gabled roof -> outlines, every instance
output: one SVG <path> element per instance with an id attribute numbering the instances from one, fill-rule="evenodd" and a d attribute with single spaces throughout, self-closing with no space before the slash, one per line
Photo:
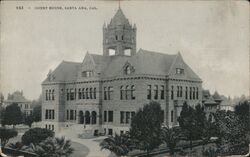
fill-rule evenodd
<path id="1" fill-rule="evenodd" d="M 219 95 L 217 91 L 216 90 L 213 96 L 214 100 L 219 101 L 223 100 L 222 99 L 220 95 Z"/>
<path id="2" fill-rule="evenodd" d="M 90 59 L 93 63 L 94 67 L 94 71 L 98 73 L 101 78 L 108 78 L 113 77 L 124 76 L 124 67 L 127 63 L 132 66 L 134 70 L 132 75 L 152 75 L 165 76 L 169 76 L 170 72 L 173 68 L 173 64 L 174 66 L 178 57 L 180 62 L 183 64 L 186 70 L 184 76 L 189 79 L 201 80 L 182 59 L 181 54 L 165 54 L 157 52 L 140 49 L 135 55 L 131 56 L 107 56 L 92 54 L 87 53 L 85 57 L 86 59 Z M 43 83 L 50 82 L 64 82 L 73 81 L 77 80 L 77 76 L 80 70 L 85 66 L 84 62 L 82 63 L 69 62 L 63 61 L 54 71 L 50 73 L 52 79 L 47 78 Z M 86 58 L 87 57 L 92 57 L 90 58 Z"/>
<path id="3" fill-rule="evenodd" d="M 51 78 L 50 80 L 48 76 L 47 78 L 43 81 L 43 83 L 50 82 L 63 82 L 72 81 L 76 80 L 77 76 L 77 72 L 81 64 L 81 63 L 74 62 L 62 61 L 58 66 L 51 74 Z"/>
<path id="4" fill-rule="evenodd" d="M 212 96 L 211 95 L 209 98 L 205 100 L 204 104 L 207 105 L 215 105 L 219 103 L 215 102 Z"/>
<path id="5" fill-rule="evenodd" d="M 167 75 L 169 72 L 170 68 L 173 63 L 174 59 L 177 55 L 172 55 L 164 54 L 146 50 L 140 49 L 136 54 L 130 57 L 126 56 L 115 56 L 111 57 L 111 61 L 110 62 L 105 69 L 103 73 L 103 77 L 111 77 L 118 76 L 123 74 L 123 67 L 127 61 L 129 63 L 134 67 L 135 71 L 134 74 L 138 74 L 159 75 Z"/>

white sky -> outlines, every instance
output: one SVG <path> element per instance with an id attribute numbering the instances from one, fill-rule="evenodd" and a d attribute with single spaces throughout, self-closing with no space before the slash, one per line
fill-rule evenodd
<path id="1" fill-rule="evenodd" d="M 221 94 L 233 96 L 248 95 L 249 91 L 249 3 L 246 1 L 232 1 L 228 0 L 226 1 L 121 1 L 121 8 L 131 23 L 136 23 L 137 27 L 137 50 L 141 48 L 171 54 L 176 53 L 180 51 L 185 61 L 203 80 L 203 87 L 212 91 L 216 90 Z M 10 92 L 17 90 L 23 90 L 25 96 L 30 99 L 37 98 L 41 93 L 41 83 L 45 78 L 50 69 L 55 69 L 58 64 L 63 60 L 81 62 L 88 50 L 91 53 L 102 54 L 102 27 L 104 22 L 108 23 L 115 13 L 118 7 L 118 2 L 112 1 L 86 1 L 55 1 L 51 2 L 45 1 L 24 1 L 20 2 L 10 1 L 1 2 L 1 23 L 0 68 L 1 90 L 5 96 Z M 40 6 L 74 6 L 97 7 L 97 10 L 37 10 L 33 9 Z M 18 5 L 24 6 L 24 10 L 15 10 Z"/>

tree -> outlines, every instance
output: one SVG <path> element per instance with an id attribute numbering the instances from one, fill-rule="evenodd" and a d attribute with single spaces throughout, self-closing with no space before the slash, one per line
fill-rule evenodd
<path id="1" fill-rule="evenodd" d="M 13 125 L 13 129 L 15 126 L 15 125 L 20 124 L 23 122 L 23 118 L 21 110 L 17 103 L 14 103 L 6 107 L 3 117 L 3 121 L 2 119 L 3 125 Z"/>
<path id="2" fill-rule="evenodd" d="M 175 148 L 177 144 L 181 138 L 181 131 L 179 127 L 175 127 L 171 128 L 167 127 L 163 127 L 162 129 L 162 133 L 161 137 L 163 142 L 165 142 L 170 151 L 170 154 L 171 156 L 174 155 L 175 151 Z"/>
<path id="3" fill-rule="evenodd" d="M 116 133 L 114 137 L 109 137 L 105 139 L 100 143 L 101 149 L 107 149 L 114 153 L 118 156 L 123 156 L 127 155 L 130 150 L 132 150 L 132 143 L 128 135 L 126 134 L 121 134 L 119 137 Z"/>
<path id="4" fill-rule="evenodd" d="M 30 145 L 32 143 L 35 145 L 39 143 L 49 137 L 54 137 L 54 132 L 50 130 L 43 128 L 32 128 L 25 132 L 23 136 L 22 137 L 22 143 L 25 145 Z"/>
<path id="5" fill-rule="evenodd" d="M 3 122 L 5 112 L 5 108 L 4 107 L 0 106 L 0 122 L 3 127 L 4 125 L 4 120 Z"/>
<path id="6" fill-rule="evenodd" d="M 30 129 L 31 127 L 33 122 L 35 122 L 35 116 L 34 118 L 33 114 L 25 116 L 24 117 L 24 124 L 28 126 L 29 126 Z"/>
<path id="7" fill-rule="evenodd" d="M 71 141 L 69 140 L 65 140 L 65 138 L 64 137 L 58 138 L 48 137 L 48 138 L 40 142 L 39 144 L 35 145 L 31 144 L 30 146 L 33 153 L 38 154 L 39 157 L 68 157 L 72 154 L 74 150 L 71 146 Z"/>
<path id="8" fill-rule="evenodd" d="M 14 137 L 18 135 L 16 134 L 18 134 L 16 130 L 12 129 L 0 128 L 0 134 L 1 144 L 3 147 L 8 143 L 9 139 Z"/>
<path id="9" fill-rule="evenodd" d="M 246 126 L 245 131 L 250 132 L 250 124 L 249 126 L 250 122 L 250 101 L 249 103 L 246 99 L 246 101 L 241 102 L 236 106 L 235 107 L 235 113 L 239 118 L 241 121 L 241 123 L 244 123 L 245 128 Z"/>
<path id="10" fill-rule="evenodd" d="M 197 113 L 201 111 L 194 111 L 196 110 L 189 106 L 188 106 L 186 102 L 183 105 L 182 110 L 178 119 L 178 121 L 184 136 L 186 139 L 186 140 L 190 141 L 190 150 L 192 150 L 193 144 L 193 140 L 196 140 L 200 138 L 201 134 L 201 128 L 199 128 L 203 126 L 202 122 L 197 120 L 198 118 L 199 117 L 203 117 L 203 115 L 201 114 L 198 116 L 196 116 L 196 112 Z M 198 107 L 197 106 L 198 110 L 203 110 Z"/>
<path id="11" fill-rule="evenodd" d="M 215 119 L 216 127 L 218 131 L 217 134 L 218 138 L 217 143 L 218 151 L 219 151 L 221 155 L 241 154 L 245 154 L 248 150 L 248 146 L 249 142 L 248 135 L 244 132 L 245 127 L 238 116 L 233 112 L 229 111 L 217 111 L 215 115 Z"/>
<path id="12" fill-rule="evenodd" d="M 130 133 L 131 138 L 135 141 L 135 144 L 138 149 L 143 150 L 147 152 L 147 155 L 149 155 L 149 152 L 158 147 L 161 143 L 160 135 L 161 133 L 161 125 L 163 121 L 163 116 L 161 108 L 159 103 L 155 102 L 150 102 L 150 103 L 144 106 L 143 109 L 139 109 L 139 111 L 137 112 L 132 120 L 131 126 Z"/>
<path id="13" fill-rule="evenodd" d="M 38 122 L 41 121 L 42 108 L 41 105 L 36 105 L 33 109 L 33 115 L 32 113 L 34 121 L 34 122 Z"/>

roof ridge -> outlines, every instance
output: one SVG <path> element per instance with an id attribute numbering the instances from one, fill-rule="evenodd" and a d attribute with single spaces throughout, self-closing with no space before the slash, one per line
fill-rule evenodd
<path id="1" fill-rule="evenodd" d="M 141 48 L 138 50 L 138 53 L 152 53 L 153 54 L 154 53 L 162 55 L 174 56 L 178 55 L 178 53 L 174 54 L 167 54 L 162 52 L 150 50 L 146 50 Z"/>

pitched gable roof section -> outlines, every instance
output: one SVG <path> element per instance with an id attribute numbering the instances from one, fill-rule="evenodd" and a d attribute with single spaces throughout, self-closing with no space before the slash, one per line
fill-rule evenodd
<path id="1" fill-rule="evenodd" d="M 185 70 L 185 78 L 181 77 L 180 79 L 189 79 L 202 81 L 183 60 L 180 54 L 175 54 L 171 55 L 167 54 L 140 49 L 134 56 L 107 56 L 92 54 L 87 53 L 82 63 L 68 62 L 64 61 L 51 73 L 53 76 L 53 80 L 46 79 L 43 83 L 50 82 L 67 82 L 74 81 L 78 80 L 77 77 L 82 70 L 90 68 L 93 66 L 94 70 L 98 75 L 99 77 L 103 79 L 107 78 L 122 77 L 124 76 L 124 65 L 129 63 L 134 69 L 134 70 L 131 76 L 136 75 L 141 75 L 162 76 L 166 77 L 167 76 L 175 78 L 179 78 L 179 77 L 175 75 L 175 67 L 183 67 Z"/>
<path id="2" fill-rule="evenodd" d="M 201 80 L 197 74 L 185 63 L 180 53 L 178 51 L 178 54 L 177 54 L 174 62 L 168 75 L 169 75 L 169 78 L 173 78 L 182 79 L 192 80 L 201 81 Z M 176 68 L 179 68 L 184 69 L 184 74 L 176 74 Z"/>
<path id="3" fill-rule="evenodd" d="M 81 63 L 74 62 L 62 61 L 57 67 L 51 74 L 53 76 L 53 80 L 49 80 L 48 78 L 45 79 L 42 84 L 44 84 L 52 82 L 63 82 L 72 81 L 76 80 L 77 76 L 77 72 L 81 64 Z"/>

